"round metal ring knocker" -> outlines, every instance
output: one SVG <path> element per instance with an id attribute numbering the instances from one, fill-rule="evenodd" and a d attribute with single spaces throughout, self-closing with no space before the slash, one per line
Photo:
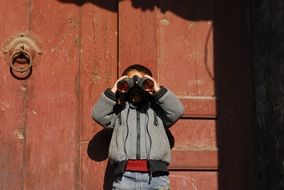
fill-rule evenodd
<path id="1" fill-rule="evenodd" d="M 30 77 L 32 73 L 33 68 L 37 66 L 40 60 L 41 52 L 40 48 L 37 41 L 34 37 L 29 34 L 25 34 L 21 33 L 23 34 L 18 34 L 14 35 L 7 39 L 7 40 L 1 52 L 5 55 L 4 56 L 7 61 L 11 75 L 17 79 L 22 80 L 24 80 Z"/>
<path id="2" fill-rule="evenodd" d="M 12 70 L 16 72 L 23 73 L 31 69 L 32 65 L 32 58 L 30 54 L 27 51 L 21 50 L 14 52 L 11 57 L 10 66 Z M 20 66 L 15 66 L 18 65 Z"/>

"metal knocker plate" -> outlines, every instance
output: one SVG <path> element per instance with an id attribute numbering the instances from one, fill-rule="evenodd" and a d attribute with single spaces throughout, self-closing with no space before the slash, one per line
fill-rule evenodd
<path id="1" fill-rule="evenodd" d="M 22 80 L 27 78 L 31 75 L 32 71 L 32 67 L 34 67 L 35 63 L 39 62 L 39 58 L 41 54 L 41 51 L 36 40 L 29 34 L 16 34 L 18 35 L 11 36 L 6 42 L 4 47 L 2 51 L 10 67 L 10 71 L 13 76 L 18 79 L 22 79 Z"/>

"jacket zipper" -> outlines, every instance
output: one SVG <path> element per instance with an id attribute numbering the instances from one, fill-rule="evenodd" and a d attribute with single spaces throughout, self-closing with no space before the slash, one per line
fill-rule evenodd
<path id="1" fill-rule="evenodd" d="M 137 115 L 137 140 L 136 155 L 136 159 L 139 160 L 140 158 L 140 115 L 138 111 L 136 111 Z"/>

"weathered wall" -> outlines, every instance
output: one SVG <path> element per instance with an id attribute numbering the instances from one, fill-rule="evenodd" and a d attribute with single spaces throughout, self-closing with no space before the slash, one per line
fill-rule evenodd
<path id="1" fill-rule="evenodd" d="M 255 88 L 255 130 L 257 158 L 256 163 L 257 173 L 257 177 L 256 181 L 258 190 L 275 190 L 284 188 L 284 21 L 284 0 L 251 0 L 251 7 L 250 22 L 251 26 L 253 59 L 254 64 Z"/>

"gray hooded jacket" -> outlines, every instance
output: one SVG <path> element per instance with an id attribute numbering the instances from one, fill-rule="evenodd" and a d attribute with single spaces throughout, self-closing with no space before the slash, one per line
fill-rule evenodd
<path id="1" fill-rule="evenodd" d="M 161 161 L 167 165 L 170 163 L 171 157 L 171 153 L 169 141 L 165 129 L 173 125 L 182 115 L 184 111 L 184 107 L 178 98 L 169 90 L 162 87 L 153 97 L 153 102 L 139 107 L 139 108 L 127 102 L 123 106 L 117 104 L 115 95 L 109 88 L 102 94 L 93 109 L 92 115 L 95 120 L 104 127 L 109 128 L 113 128 L 113 132 L 109 150 L 109 155 L 112 162 L 123 163 L 120 170 L 123 170 L 125 162 L 130 159 L 146 159 L 154 163 L 152 167 L 153 170 L 164 170 L 157 166 L 156 161 Z M 167 166 L 161 166 L 164 168 Z"/>

